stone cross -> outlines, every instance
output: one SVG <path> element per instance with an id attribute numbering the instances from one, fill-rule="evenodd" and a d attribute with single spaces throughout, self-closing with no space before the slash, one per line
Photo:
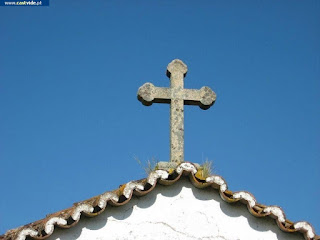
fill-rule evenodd
<path id="1" fill-rule="evenodd" d="M 184 78 L 187 72 L 187 67 L 180 59 L 175 59 L 167 66 L 167 75 L 170 79 L 170 88 L 156 87 L 151 83 L 146 83 L 138 89 L 138 98 L 144 105 L 149 106 L 153 103 L 170 103 L 170 162 L 179 164 L 184 161 L 184 105 L 196 105 L 205 110 L 212 106 L 216 98 L 216 94 L 208 87 L 203 87 L 199 90 L 195 89 L 184 89 Z"/>

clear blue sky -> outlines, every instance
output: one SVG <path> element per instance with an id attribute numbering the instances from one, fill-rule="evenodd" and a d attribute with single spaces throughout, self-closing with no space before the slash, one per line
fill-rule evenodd
<path id="1" fill-rule="evenodd" d="M 216 104 L 206 112 L 195 106 L 186 106 L 185 111 L 185 158 L 189 161 L 202 163 L 206 158 L 213 161 L 214 172 L 224 177 L 232 191 L 246 190 L 254 194 L 258 202 L 268 205 L 278 205 L 283 208 L 288 219 L 294 221 L 305 220 L 310 222 L 320 235 L 320 172 L 320 1 L 266 1 L 73 1 L 51 0 L 49 7 L 0 7 L 0 200 L 0 232 L 43 218 L 47 214 L 69 207 L 74 203 L 115 188 L 124 183 L 145 177 L 143 170 L 135 160 L 135 156 L 144 162 L 153 157 L 166 162 L 169 157 L 169 105 L 154 104 L 150 107 L 143 106 L 136 98 L 137 89 L 147 81 L 159 86 L 169 86 L 169 80 L 165 75 L 167 63 L 176 58 L 182 59 L 190 68 L 184 83 L 186 88 L 199 88 L 208 85 L 218 94 Z"/>

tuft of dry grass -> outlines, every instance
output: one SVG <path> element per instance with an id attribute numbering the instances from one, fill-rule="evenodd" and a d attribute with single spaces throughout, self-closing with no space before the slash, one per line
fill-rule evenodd
<path id="1" fill-rule="evenodd" d="M 207 159 L 206 159 L 204 163 L 201 166 L 203 170 L 203 177 L 206 178 L 212 175 L 212 169 L 213 171 L 212 165 L 212 161 L 211 161 Z"/>
<path id="2" fill-rule="evenodd" d="M 204 180 L 208 177 L 212 175 L 212 161 L 209 161 L 207 158 L 206 161 L 201 165 L 200 166 L 197 170 L 198 170 L 196 174 L 194 175 L 198 178 L 202 180 Z"/>
<path id="3" fill-rule="evenodd" d="M 153 157 L 150 159 L 149 159 L 144 163 L 143 164 L 139 158 L 135 156 L 134 158 L 142 168 L 148 176 L 152 171 L 156 170 L 158 162 L 158 160 L 154 157 Z"/>

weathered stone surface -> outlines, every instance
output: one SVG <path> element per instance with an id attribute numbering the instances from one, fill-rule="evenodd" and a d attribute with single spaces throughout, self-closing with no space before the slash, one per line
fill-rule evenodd
<path id="1" fill-rule="evenodd" d="M 170 77 L 170 88 L 156 87 L 151 83 L 146 83 L 138 89 L 138 98 L 144 105 L 149 106 L 153 103 L 170 103 L 170 162 L 180 163 L 184 161 L 184 105 L 196 105 L 205 110 L 212 106 L 216 98 L 216 94 L 208 87 L 203 87 L 199 90 L 195 89 L 184 89 L 184 78 L 188 70 L 186 65 L 180 60 L 176 59 L 169 64 L 167 68 L 167 76 Z"/>

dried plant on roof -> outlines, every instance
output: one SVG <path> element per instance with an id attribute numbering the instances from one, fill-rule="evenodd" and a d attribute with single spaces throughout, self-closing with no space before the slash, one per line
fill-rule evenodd
<path id="1" fill-rule="evenodd" d="M 157 170 L 157 165 L 159 161 L 154 157 L 151 157 L 153 158 L 147 160 L 146 162 L 142 163 L 142 162 L 139 158 L 135 156 L 134 159 L 135 157 L 135 159 L 145 172 L 147 175 L 147 176 L 153 171 Z"/>
<path id="2" fill-rule="evenodd" d="M 212 161 L 208 160 L 207 158 L 204 163 L 200 165 L 200 167 L 196 170 L 198 170 L 196 174 L 196 177 L 202 180 L 204 180 L 211 175 L 212 175 Z"/>

